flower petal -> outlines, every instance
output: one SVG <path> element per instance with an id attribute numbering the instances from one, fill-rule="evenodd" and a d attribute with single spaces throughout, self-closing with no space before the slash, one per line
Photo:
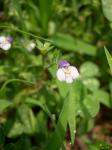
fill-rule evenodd
<path id="1" fill-rule="evenodd" d="M 0 46 L 2 49 L 7 51 L 8 50 L 11 48 L 11 44 L 7 42 L 8 43 L 2 44 L 0 44 Z"/>
<path id="2" fill-rule="evenodd" d="M 57 75 L 58 80 L 63 81 L 65 81 L 65 74 L 61 68 L 59 70 L 58 68 Z"/>
<path id="3" fill-rule="evenodd" d="M 73 82 L 73 78 L 70 76 L 66 76 L 66 80 L 65 78 L 66 82 L 67 83 L 72 83 Z"/>
<path id="4" fill-rule="evenodd" d="M 26 47 L 29 52 L 30 52 L 35 48 L 36 44 L 33 42 L 30 43 L 26 46 L 28 47 Z"/>
<path id="5" fill-rule="evenodd" d="M 75 79 L 79 77 L 79 73 L 76 67 L 72 66 L 69 66 L 69 67 L 71 74 L 72 78 Z"/>
<path id="6" fill-rule="evenodd" d="M 0 36 L 0 44 L 4 42 L 6 38 L 4 36 Z"/>

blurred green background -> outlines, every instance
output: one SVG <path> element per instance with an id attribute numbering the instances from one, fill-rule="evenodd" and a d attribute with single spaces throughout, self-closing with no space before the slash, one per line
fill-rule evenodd
<path id="1" fill-rule="evenodd" d="M 6 51 L 0 48 L 0 132 L 0 150 L 58 150 L 62 149 L 71 150 L 110 150 L 112 146 L 112 115 L 112 78 L 110 69 L 105 55 L 104 46 L 105 46 L 109 49 L 111 55 L 112 41 L 112 0 L 30 0 L 0 0 L 0 36 L 10 36 L 14 39 L 10 50 Z M 58 67 L 58 61 L 63 59 L 68 61 L 73 65 L 77 67 L 80 73 L 81 78 L 70 85 L 61 82 L 56 78 L 56 74 Z M 33 42 L 34 47 L 30 46 Z"/>

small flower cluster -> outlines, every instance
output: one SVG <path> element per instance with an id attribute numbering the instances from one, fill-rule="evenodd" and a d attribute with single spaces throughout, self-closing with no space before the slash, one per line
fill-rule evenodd
<path id="1" fill-rule="evenodd" d="M 14 39 L 10 36 L 0 36 L 0 48 L 5 51 L 9 50 L 11 47 L 13 40 Z M 36 46 L 36 44 L 32 41 L 28 41 L 30 42 L 25 43 L 25 41 L 23 41 L 22 44 L 24 43 L 26 49 L 30 52 L 32 51 L 32 48 L 33 50 Z"/>
<path id="2" fill-rule="evenodd" d="M 26 45 L 26 47 L 27 51 L 31 52 L 36 46 L 36 45 L 32 40 L 30 43 Z"/>
<path id="3" fill-rule="evenodd" d="M 29 51 L 27 52 L 32 52 L 32 51 L 36 46 L 35 42 L 33 40 L 23 39 L 24 38 L 20 39 L 20 43 L 23 47 L 24 49 L 25 47 L 25 50 Z"/>
<path id="4" fill-rule="evenodd" d="M 13 41 L 12 37 L 8 36 L 0 36 L 0 48 L 6 51 L 10 49 L 11 47 L 12 41 Z"/>
<path id="5" fill-rule="evenodd" d="M 61 60 L 58 65 L 57 77 L 59 81 L 65 81 L 67 83 L 72 83 L 73 81 L 74 80 L 78 78 L 79 77 L 79 73 L 76 67 L 75 66 L 71 66 L 66 60 Z"/>
<path id="6" fill-rule="evenodd" d="M 79 76 L 79 73 L 76 67 L 75 66 L 71 66 L 66 60 L 61 60 L 58 65 L 57 77 L 59 81 L 65 81 L 67 83 L 72 83 L 75 78 L 76 80 Z M 10 49 L 12 44 L 13 40 L 11 36 L 0 36 L 0 48 L 6 51 Z M 31 49 L 34 49 L 36 45 L 33 41 L 29 43 L 28 43 L 26 47 L 29 52 L 33 50 Z M 49 46 L 48 44 L 47 46 Z"/>

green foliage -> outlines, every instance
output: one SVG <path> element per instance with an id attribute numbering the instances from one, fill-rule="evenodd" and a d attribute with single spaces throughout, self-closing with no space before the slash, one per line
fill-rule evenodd
<path id="1" fill-rule="evenodd" d="M 76 39 L 72 38 L 72 36 L 60 33 L 57 34 L 52 38 L 53 42 L 55 45 L 60 47 L 68 51 L 74 51 L 82 54 L 95 55 L 96 53 L 96 47 L 93 46 L 83 41 Z"/>
<path id="2" fill-rule="evenodd" d="M 107 56 L 108 63 L 110 67 L 111 72 L 112 74 L 112 57 L 106 48 L 105 47 L 106 58 Z"/>
<path id="3" fill-rule="evenodd" d="M 104 14 L 107 19 L 111 22 L 112 22 L 112 1 L 110 0 L 102 0 L 102 5 Z"/>
<path id="4" fill-rule="evenodd" d="M 112 60 L 111 51 L 109 52 L 104 46 L 111 50 L 112 44 L 112 27 L 111 29 L 112 17 L 111 0 L 80 0 L 82 1 L 74 0 L 37 0 L 0 0 L 0 36 L 10 36 L 14 39 L 9 50 L 4 50 L 2 47 L 6 41 L 0 45 L 0 150 L 53 150 L 66 149 L 67 143 L 71 143 L 70 148 L 75 147 L 79 139 L 87 146 L 87 150 L 93 150 L 106 149 L 107 147 L 111 148 L 110 144 L 100 141 L 94 141 L 98 138 L 91 134 L 96 124 L 96 119 L 99 112 L 102 108 L 102 105 L 108 109 L 112 109 L 112 78 L 110 72 L 112 72 Z M 56 76 L 58 68 L 58 64 L 59 60 L 66 60 L 73 66 L 75 66 L 79 69 L 80 77 L 69 84 L 59 81 Z M 91 136 L 89 140 L 88 131 Z M 109 63 L 110 69 L 108 66 Z"/>
<path id="5" fill-rule="evenodd" d="M 52 4 L 53 0 L 39 0 L 39 5 L 40 19 L 43 29 L 45 35 L 47 33 L 48 23 L 49 23 L 49 19 L 52 14 Z"/>
<path id="6" fill-rule="evenodd" d="M 80 72 L 83 77 L 92 77 L 100 75 L 99 74 L 99 69 L 97 65 L 91 62 L 86 62 L 82 64 L 80 68 Z M 93 70 L 94 70 L 94 71 L 93 72 Z"/>
<path id="7" fill-rule="evenodd" d="M 0 100 L 0 112 L 2 112 L 7 108 L 12 106 L 13 104 L 13 103 L 7 100 Z"/>

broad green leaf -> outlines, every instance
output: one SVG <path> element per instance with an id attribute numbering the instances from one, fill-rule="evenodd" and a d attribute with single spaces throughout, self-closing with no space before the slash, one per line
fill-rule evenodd
<path id="1" fill-rule="evenodd" d="M 0 66 L 0 75 L 4 75 L 6 73 L 5 70 L 5 66 Z"/>
<path id="2" fill-rule="evenodd" d="M 77 81 L 75 82 L 73 82 L 75 83 L 71 85 L 69 92 L 69 98 L 68 113 L 68 123 L 70 130 L 71 143 L 74 144 L 75 137 L 76 131 L 76 110 L 77 106 L 76 108 L 77 105 L 78 97 L 77 93 L 80 89 L 81 91 L 80 86 L 79 84 L 81 83 L 77 83 L 79 82 Z"/>
<path id="3" fill-rule="evenodd" d="M 69 102 L 67 96 L 64 101 L 64 102 L 59 118 L 57 124 L 55 128 L 55 131 L 52 136 L 50 140 L 50 142 L 49 140 L 47 147 L 43 150 L 56 150 L 60 149 L 63 143 L 64 138 L 65 136 L 67 126 L 68 114 L 68 106 Z"/>
<path id="4" fill-rule="evenodd" d="M 70 133 L 71 143 L 74 144 L 76 132 L 76 117 L 74 112 L 73 114 L 69 114 L 72 116 L 69 116 L 68 122 L 70 130 Z M 71 110 L 71 112 L 72 112 L 72 111 Z"/>
<path id="5" fill-rule="evenodd" d="M 71 143 L 74 144 L 76 129 L 76 112 L 75 105 L 77 100 L 76 97 L 77 99 L 76 95 L 76 91 L 75 88 L 74 90 L 72 86 L 69 93 L 69 100 L 68 115 L 68 123 L 70 130 Z M 73 93 L 75 93 L 74 95 L 73 97 Z"/>
<path id="6" fill-rule="evenodd" d="M 88 113 L 92 116 L 90 117 L 95 117 L 99 110 L 99 101 L 98 101 L 91 95 L 87 95 L 84 99 L 83 104 L 84 102 L 85 108 L 86 106 Z"/>
<path id="7" fill-rule="evenodd" d="M 46 114 L 42 111 L 41 111 L 37 114 L 36 119 L 36 133 L 40 133 L 41 134 L 40 137 L 41 138 L 44 136 L 46 135 L 47 137 L 46 133 L 47 135 L 48 130 L 47 132 L 47 128 L 46 123 L 47 125 Z M 44 137 L 44 138 L 45 138 L 46 137 Z"/>
<path id="8" fill-rule="evenodd" d="M 66 98 L 66 97 L 69 93 L 69 89 L 71 85 L 68 84 L 64 82 L 61 82 L 57 80 L 57 83 L 56 81 L 59 91 L 60 95 L 64 98 Z"/>
<path id="9" fill-rule="evenodd" d="M 85 78 L 87 79 L 83 79 L 83 82 L 86 87 L 87 88 L 89 88 L 87 89 L 93 92 L 99 89 L 100 85 L 99 80 L 95 78 Z"/>
<path id="10" fill-rule="evenodd" d="M 92 130 L 94 126 L 94 118 L 90 118 L 84 117 L 86 118 L 82 118 L 78 121 L 81 121 L 81 125 L 80 123 L 77 129 L 78 131 L 78 135 L 81 136 Z"/>
<path id="11" fill-rule="evenodd" d="M 18 114 L 20 119 L 21 125 L 22 123 L 24 133 L 29 133 L 29 134 L 34 132 L 35 128 L 35 117 L 32 111 L 32 109 L 31 109 L 26 105 L 21 105 L 18 109 Z"/>
<path id="12" fill-rule="evenodd" d="M 98 101 L 102 103 L 108 107 L 112 107 L 112 103 L 110 101 L 110 97 L 108 93 L 105 91 L 100 89 L 96 91 L 93 93 L 93 97 L 97 100 L 95 101 Z"/>
<path id="13" fill-rule="evenodd" d="M 76 80 L 74 83 L 71 94 L 70 93 L 72 101 L 74 98 L 75 104 L 76 105 L 71 107 L 74 109 L 75 107 L 75 112 L 76 110 L 75 115 L 83 117 L 85 116 L 85 112 L 87 116 L 87 114 L 86 111 L 84 107 L 83 100 L 84 98 L 87 94 L 87 89 L 84 85 L 80 80 Z"/>
<path id="14" fill-rule="evenodd" d="M 105 46 L 105 51 L 108 62 L 108 63 L 110 67 L 111 72 L 112 74 L 112 57 L 106 48 Z"/>
<path id="15" fill-rule="evenodd" d="M 80 70 L 81 76 L 86 77 L 91 77 L 99 75 L 99 69 L 97 65 L 92 62 L 86 62 L 81 65 Z"/>
<path id="16" fill-rule="evenodd" d="M 31 134 L 34 132 L 35 128 L 35 119 L 31 109 L 26 105 L 23 105 L 19 106 L 19 107 L 15 113 L 16 114 L 13 114 L 12 118 L 10 118 L 7 122 L 5 126 L 5 131 L 8 137 L 16 137 L 24 133 Z"/>
<path id="17" fill-rule="evenodd" d="M 43 108 L 44 103 L 42 102 L 44 101 L 40 101 L 36 99 L 28 97 L 25 101 L 25 103 L 30 104 L 32 104 L 34 106 L 38 106 L 42 108 Z"/>
<path id="18" fill-rule="evenodd" d="M 76 117 L 80 110 L 80 115 L 83 114 L 83 103 L 82 103 L 84 98 L 86 94 L 86 90 L 84 86 L 81 82 L 82 81 L 76 80 L 71 86 L 69 89 L 70 89 L 69 92 L 69 103 L 68 107 L 69 105 L 68 110 L 68 123 L 70 130 L 71 143 L 74 144 L 75 137 L 76 131 Z"/>
<path id="19" fill-rule="evenodd" d="M 57 46 L 63 48 L 64 50 L 76 52 L 83 54 L 92 55 L 93 57 L 96 53 L 96 47 L 93 46 L 83 41 L 72 37 L 72 36 L 60 33 L 57 34 L 53 37 L 52 38 L 53 43 Z"/>
<path id="20" fill-rule="evenodd" d="M 7 135 L 9 138 L 16 137 L 22 134 L 24 129 L 23 128 L 23 127 L 21 123 L 18 118 L 14 118 L 9 120 L 7 121 L 9 122 L 7 122 L 5 130 L 8 132 Z M 16 117 L 16 116 L 15 115 L 15 117 Z"/>
<path id="21" fill-rule="evenodd" d="M 111 22 L 112 22 L 112 0 L 101 0 L 102 2 L 103 11 L 106 18 Z"/>
<path id="22" fill-rule="evenodd" d="M 32 98 L 27 98 L 25 102 L 27 104 L 29 104 L 33 106 L 37 106 L 41 108 L 48 116 L 50 117 L 52 116 L 49 116 L 51 114 L 47 111 L 49 111 L 45 103 L 45 97 L 47 97 L 46 100 L 48 99 L 49 101 L 50 102 L 52 95 L 51 95 L 47 93 L 46 95 L 41 97 L 40 100 L 39 100 Z M 52 99 L 53 100 L 56 98 Z M 52 100 L 52 102 L 53 102 L 53 101 Z M 48 104 L 49 104 L 49 103 L 48 102 Z"/>
<path id="23" fill-rule="evenodd" d="M 5 109 L 13 105 L 13 103 L 7 100 L 0 100 L 0 112 L 4 111 Z"/>

